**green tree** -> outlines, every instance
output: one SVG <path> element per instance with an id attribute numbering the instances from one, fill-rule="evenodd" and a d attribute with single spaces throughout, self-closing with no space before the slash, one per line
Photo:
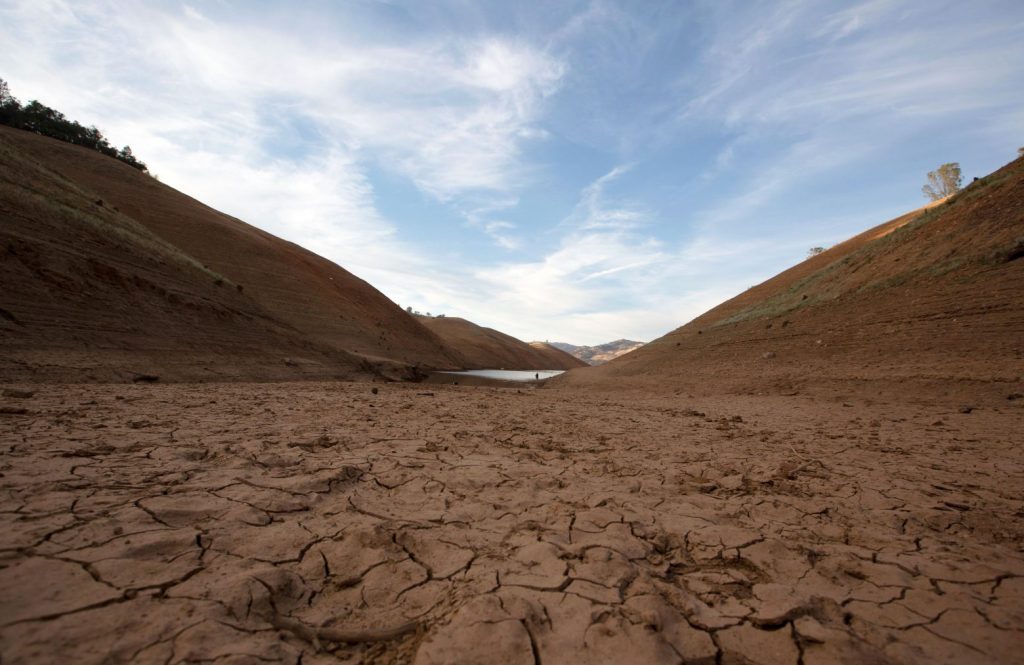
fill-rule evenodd
<path id="1" fill-rule="evenodd" d="M 1018 156 L 1024 156 L 1024 147 L 1019 147 L 1018 150 Z"/>
<path id="2" fill-rule="evenodd" d="M 815 256 L 822 253 L 826 251 L 824 247 L 816 246 L 809 249 L 808 253 L 808 257 Z"/>
<path id="3" fill-rule="evenodd" d="M 958 192 L 962 185 L 962 177 L 960 165 L 954 162 L 941 165 L 937 170 L 928 173 L 928 183 L 922 187 L 922 191 L 926 197 L 934 201 L 942 199 Z"/>

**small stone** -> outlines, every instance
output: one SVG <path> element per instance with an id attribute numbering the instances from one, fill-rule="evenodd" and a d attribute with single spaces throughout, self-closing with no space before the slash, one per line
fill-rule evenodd
<path id="1" fill-rule="evenodd" d="M 28 413 L 27 409 L 18 407 L 0 406 L 0 415 L 23 415 Z"/>
<path id="2" fill-rule="evenodd" d="M 136 374 L 132 379 L 133 382 L 138 383 L 142 382 L 145 383 L 153 383 L 159 381 L 159 376 L 151 374 Z"/>
<path id="3" fill-rule="evenodd" d="M 776 356 L 775 352 L 768 351 L 770 352 L 766 352 L 761 356 L 765 359 L 771 359 L 776 357 Z"/>
<path id="4" fill-rule="evenodd" d="M 959 408 L 959 413 L 964 414 L 970 414 L 974 409 L 974 407 L 968 406 L 963 406 Z"/>
<path id="5" fill-rule="evenodd" d="M 36 391 L 12 388 L 4 389 L 2 395 L 5 397 L 23 399 L 32 398 L 35 394 Z"/>
<path id="6" fill-rule="evenodd" d="M 371 387 L 371 393 L 375 395 L 376 395 L 379 393 L 379 389 L 377 387 L 373 387 L 372 389 Z"/>

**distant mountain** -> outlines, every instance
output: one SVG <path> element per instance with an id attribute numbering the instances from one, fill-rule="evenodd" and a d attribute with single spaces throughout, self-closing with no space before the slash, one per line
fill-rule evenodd
<path id="1" fill-rule="evenodd" d="M 578 346 L 561 342 L 552 342 L 550 345 L 578 358 L 591 365 L 600 365 L 632 351 L 644 345 L 643 342 L 624 339 L 618 340 L 595 346 Z"/>

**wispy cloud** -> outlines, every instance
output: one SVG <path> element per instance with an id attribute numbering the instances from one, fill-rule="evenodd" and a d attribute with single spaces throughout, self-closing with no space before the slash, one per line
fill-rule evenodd
<path id="1" fill-rule="evenodd" d="M 259 25 L 234 25 L 211 20 L 190 6 L 180 11 L 136 5 L 51 2 L 15 2 L 5 10 L 5 42 L 16 45 L 17 69 L 26 80 L 13 81 L 47 91 L 47 100 L 80 116 L 118 118 L 110 130 L 130 137 L 159 171 L 170 173 L 172 161 L 159 151 L 169 145 L 236 156 L 271 169 L 282 146 L 267 149 L 262 143 L 284 116 L 313 125 L 317 138 L 308 146 L 286 146 L 283 151 L 307 149 L 317 153 L 346 153 L 347 170 L 361 173 L 370 162 L 408 177 L 421 189 L 442 202 L 453 202 L 466 193 L 500 195 L 522 185 L 529 173 L 520 159 L 521 144 L 544 137 L 534 123 L 541 101 L 556 90 L 565 69 L 561 63 L 519 41 L 490 37 L 454 41 L 421 40 L 403 45 L 365 44 L 352 35 L 309 41 Z M 75 44 L 68 51 L 48 48 L 57 43 Z M 359 205 L 373 202 L 361 191 Z M 179 184 L 193 186 L 187 176 Z"/>

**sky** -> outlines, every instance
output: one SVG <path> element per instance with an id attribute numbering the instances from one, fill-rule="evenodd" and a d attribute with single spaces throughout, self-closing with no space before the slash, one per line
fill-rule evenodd
<path id="1" fill-rule="evenodd" d="M 521 338 L 592 345 L 624 337 L 649 342 L 806 257 L 810 246 L 827 247 L 927 202 L 921 193 L 927 172 L 946 162 L 960 162 L 967 182 L 1009 162 L 1024 143 L 1024 3 L 1019 0 L 710 1 L 422 2 L 418 0 L 142 2 L 0 0 L 0 75 L 22 103 L 35 98 L 133 150 L 163 182 L 236 217 L 323 255 L 375 286 L 400 306 L 465 318 Z"/>

